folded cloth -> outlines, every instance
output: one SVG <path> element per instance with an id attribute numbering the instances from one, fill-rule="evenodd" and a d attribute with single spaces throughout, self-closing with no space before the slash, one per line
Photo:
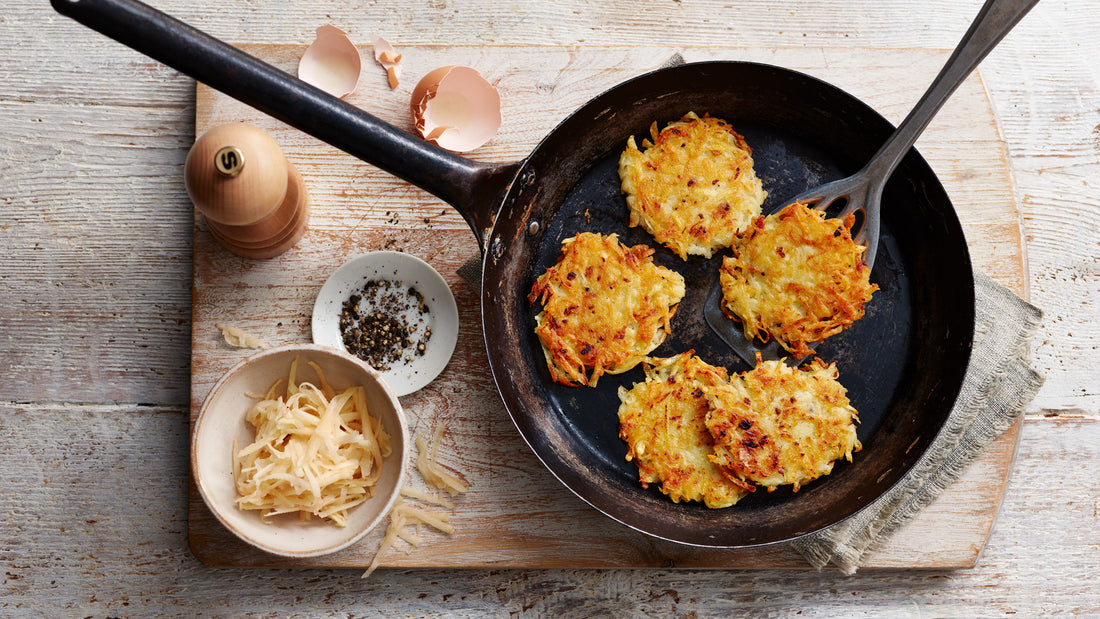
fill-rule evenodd
<path id="1" fill-rule="evenodd" d="M 913 469 L 894 488 L 856 515 L 831 527 L 792 542 L 794 548 L 818 569 L 832 563 L 847 574 L 854 573 L 869 553 L 884 546 L 893 533 L 935 499 L 945 487 L 958 479 L 968 464 L 1000 435 L 1017 421 L 1042 384 L 1044 378 L 1029 366 L 1027 347 L 1039 325 L 1041 311 L 979 271 L 975 271 L 975 330 L 972 354 L 960 393 L 943 429 Z"/>

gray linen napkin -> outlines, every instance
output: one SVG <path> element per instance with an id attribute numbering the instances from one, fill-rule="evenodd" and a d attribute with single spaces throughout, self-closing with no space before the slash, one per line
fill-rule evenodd
<path id="1" fill-rule="evenodd" d="M 975 271 L 975 331 L 972 354 L 960 393 L 944 427 L 922 458 L 906 477 L 889 492 L 854 516 L 825 530 L 796 540 L 792 545 L 813 565 L 820 568 L 832 563 L 848 574 L 854 573 L 869 553 L 885 545 L 892 534 L 937 497 L 944 488 L 959 478 L 967 465 L 1002 433 L 1017 421 L 1042 384 L 1044 378 L 1029 366 L 1027 346 L 1039 326 L 1041 311 L 979 271 Z"/>

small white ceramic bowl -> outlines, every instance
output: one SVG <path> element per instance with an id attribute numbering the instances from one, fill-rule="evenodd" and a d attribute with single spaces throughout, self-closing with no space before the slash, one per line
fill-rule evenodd
<path id="1" fill-rule="evenodd" d="M 422 294 L 430 312 L 423 316 L 421 327 L 431 327 L 431 337 L 427 340 L 424 355 L 405 354 L 406 362 L 395 362 L 387 370 L 380 370 L 381 375 L 399 397 L 421 389 L 437 377 L 448 364 L 456 345 L 459 326 L 457 307 L 452 292 L 442 276 L 423 260 L 404 252 L 388 251 L 375 251 L 351 259 L 331 275 L 319 291 L 314 306 L 311 324 L 313 343 L 346 350 L 339 322 L 344 303 L 354 293 L 358 293 L 369 280 L 383 279 L 413 287 Z"/>
<path id="2" fill-rule="evenodd" d="M 383 521 L 398 497 L 406 475 L 410 450 L 410 442 L 405 415 L 397 397 L 375 370 L 347 353 L 319 345 L 301 344 L 269 349 L 250 356 L 229 370 L 214 386 L 202 405 L 192 436 L 191 447 L 192 474 L 202 498 L 218 520 L 241 539 L 262 550 L 285 557 L 314 557 L 339 551 L 358 541 Z M 317 383 L 316 374 L 307 362 L 312 361 L 319 365 L 328 383 L 338 391 L 354 385 L 365 386 L 370 415 L 381 420 L 384 428 L 391 438 L 391 454 L 383 461 L 381 477 L 370 500 L 350 509 L 347 527 L 339 527 L 317 517 L 302 522 L 296 514 L 284 514 L 261 521 L 259 512 L 239 510 L 235 504 L 237 494 L 233 474 L 232 442 L 236 437 L 239 449 L 249 445 L 255 439 L 255 429 L 246 421 L 246 414 L 256 400 L 248 395 L 263 394 L 280 378 L 285 381 L 294 358 L 299 357 L 297 380 Z"/>

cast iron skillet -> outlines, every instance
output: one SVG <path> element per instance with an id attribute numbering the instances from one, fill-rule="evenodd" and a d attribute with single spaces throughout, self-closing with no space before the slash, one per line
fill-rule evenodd
<path id="1" fill-rule="evenodd" d="M 860 169 L 894 129 L 871 108 L 831 85 L 788 69 L 743 62 L 711 62 L 676 66 L 633 78 L 592 100 L 554 129 L 524 162 L 501 165 L 481 164 L 447 153 L 138 2 L 127 0 L 52 0 L 59 11 L 123 43 L 439 196 L 461 211 L 483 248 L 482 315 L 488 358 L 502 400 L 519 431 L 542 462 L 565 486 L 607 516 L 648 535 L 685 544 L 712 547 L 743 547 L 790 540 L 840 522 L 881 496 L 913 467 L 942 426 L 959 391 L 969 357 L 974 321 L 974 290 L 968 249 L 949 198 L 926 162 L 911 150 L 885 187 L 881 242 L 871 280 L 880 286 L 861 321 L 817 348 L 822 359 L 838 361 L 840 377 L 860 415 L 859 438 L 864 447 L 853 463 L 839 462 L 832 474 L 799 490 L 757 491 L 732 508 L 714 511 L 697 504 L 675 504 L 654 488 L 642 489 L 617 432 L 617 389 L 643 379 L 641 369 L 601 378 L 597 388 L 569 388 L 551 382 L 533 327 L 536 310 L 526 298 L 535 277 L 556 260 L 562 240 L 582 231 L 616 232 L 626 244 L 646 243 L 656 248 L 656 262 L 683 273 L 689 290 L 673 322 L 673 333 L 653 355 L 668 356 L 691 348 L 706 361 L 738 372 L 749 368 L 708 329 L 701 314 L 707 288 L 715 284 L 720 258 L 679 260 L 637 228 L 628 228 L 625 204 L 619 190 L 616 162 L 628 135 L 645 136 L 654 120 L 662 125 L 691 111 L 727 119 L 752 145 L 757 169 L 773 202 Z"/>

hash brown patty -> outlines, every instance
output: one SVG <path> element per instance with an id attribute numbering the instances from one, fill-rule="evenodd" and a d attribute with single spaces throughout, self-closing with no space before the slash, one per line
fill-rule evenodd
<path id="1" fill-rule="evenodd" d="M 752 150 L 741 135 L 736 132 L 723 120 L 689 112 L 680 120 L 670 123 L 659 132 L 655 121 L 651 127 L 651 138 L 644 140 L 640 151 L 633 136 L 629 137 L 619 162 L 620 185 L 630 212 L 629 226 L 642 226 L 658 241 L 684 259 L 690 254 L 710 258 L 715 250 L 731 246 L 739 230 L 747 226 L 759 213 L 766 194 L 753 168 Z"/>
<path id="2" fill-rule="evenodd" d="M 564 240 L 559 261 L 537 278 L 528 297 L 530 303 L 541 301 L 543 308 L 536 318 L 535 332 L 540 340 L 552 378 L 561 384 L 595 386 L 603 373 L 617 374 L 631 369 L 666 339 L 678 304 L 685 294 L 685 282 L 680 274 L 655 264 L 652 259 L 653 249 L 643 244 L 628 247 L 619 242 L 617 236 L 585 232 Z"/>
<path id="3" fill-rule="evenodd" d="M 660 483 L 659 489 L 673 501 L 703 501 L 708 508 L 723 508 L 733 505 L 753 487 L 735 477 L 727 477 L 712 460 L 714 441 L 706 425 L 710 405 L 706 392 L 720 385 L 728 384 L 726 369 L 706 364 L 690 351 L 670 358 L 647 358 L 644 363 L 646 380 L 628 389 L 619 387 L 619 434 L 629 447 L 626 458 L 637 466 L 642 487 Z"/>
<path id="4" fill-rule="evenodd" d="M 835 364 L 827 364 L 816 358 L 797 370 L 780 360 L 757 362 L 756 368 L 733 377 L 728 384 L 709 391 L 710 408 L 705 423 L 714 440 L 714 453 L 711 459 L 729 479 L 765 487 L 770 491 L 781 485 L 791 485 L 796 493 L 802 485 L 831 472 L 835 461 L 841 457 L 851 461 L 853 452 L 861 450 L 856 431 L 859 416 L 846 397 L 846 390 L 837 380 L 838 373 Z"/>
<path id="5" fill-rule="evenodd" d="M 734 246 L 734 255 L 725 257 L 720 270 L 720 283 L 723 293 L 723 311 L 727 316 L 741 321 L 746 338 L 757 337 L 766 342 L 774 338 L 789 352 L 799 357 L 811 354 L 810 345 L 842 331 L 864 315 L 864 307 L 878 287 L 869 282 L 870 270 L 863 261 L 864 247 L 855 243 L 850 235 L 855 216 L 849 215 L 843 222 L 800 203 L 795 203 L 768 217 L 757 217 L 749 228 L 740 235 Z"/>

